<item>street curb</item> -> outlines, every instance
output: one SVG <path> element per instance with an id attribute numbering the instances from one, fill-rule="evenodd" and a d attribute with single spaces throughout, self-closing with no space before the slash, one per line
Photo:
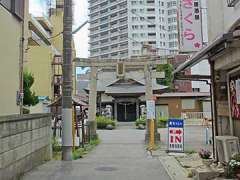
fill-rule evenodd
<path id="1" fill-rule="evenodd" d="M 172 180 L 190 180 L 193 178 L 187 178 L 188 174 L 187 170 L 182 167 L 176 159 L 172 156 L 160 156 L 159 159 L 161 163 L 165 169 Z"/>

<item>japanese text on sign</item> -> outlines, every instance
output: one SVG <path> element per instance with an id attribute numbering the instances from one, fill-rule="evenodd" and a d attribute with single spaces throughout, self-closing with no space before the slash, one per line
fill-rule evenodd
<path id="1" fill-rule="evenodd" d="M 151 100 L 147 101 L 147 119 L 155 119 L 156 114 L 155 111 L 155 101 L 154 100 Z"/>
<path id="2" fill-rule="evenodd" d="M 181 33 L 180 50 L 183 52 L 190 52 L 199 51 L 202 47 L 202 27 L 201 18 L 202 20 L 201 13 L 201 9 L 200 0 L 180 0 L 180 6 L 181 11 L 180 16 L 180 29 Z"/>
<path id="3" fill-rule="evenodd" d="M 169 119 L 168 126 L 168 150 L 174 152 L 183 152 L 184 150 L 184 121 L 180 119 Z"/>

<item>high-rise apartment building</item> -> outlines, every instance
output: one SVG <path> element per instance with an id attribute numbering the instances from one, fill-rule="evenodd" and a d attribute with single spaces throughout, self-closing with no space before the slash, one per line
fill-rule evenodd
<path id="1" fill-rule="evenodd" d="M 153 51 L 160 55 L 166 55 L 178 52 L 178 39 L 177 16 L 177 9 L 178 5 L 177 0 L 103 0 L 90 0 L 89 3 L 90 15 L 89 13 L 90 21 L 90 56 L 93 58 L 125 58 L 138 55 L 141 55 L 143 43 L 151 45 Z"/>

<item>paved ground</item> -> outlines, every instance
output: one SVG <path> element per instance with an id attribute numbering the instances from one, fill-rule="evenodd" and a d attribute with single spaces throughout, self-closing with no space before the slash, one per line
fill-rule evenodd
<path id="1" fill-rule="evenodd" d="M 102 139 L 102 143 L 92 152 L 85 158 L 76 161 L 70 162 L 60 162 L 53 161 L 46 164 L 34 170 L 23 178 L 23 180 L 148 180 L 166 180 L 170 179 L 160 162 L 157 158 L 152 158 L 148 156 L 145 150 L 143 141 L 144 137 L 144 131 L 138 130 L 133 129 L 135 128 L 123 127 L 121 126 L 119 129 L 111 131 L 99 131 L 100 138 Z"/>

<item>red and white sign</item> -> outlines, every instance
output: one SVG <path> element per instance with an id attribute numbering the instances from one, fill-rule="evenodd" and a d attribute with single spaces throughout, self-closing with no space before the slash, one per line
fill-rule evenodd
<path id="1" fill-rule="evenodd" d="M 183 120 L 174 119 L 170 119 L 168 123 L 168 150 L 172 152 L 183 152 L 184 150 L 184 129 Z"/>
<path id="2" fill-rule="evenodd" d="M 202 24 L 201 7 L 200 0 L 180 0 L 180 47 L 180 51 L 185 52 L 192 52 L 199 51 L 202 47 L 203 45 L 202 40 L 203 42 L 202 31 Z"/>

